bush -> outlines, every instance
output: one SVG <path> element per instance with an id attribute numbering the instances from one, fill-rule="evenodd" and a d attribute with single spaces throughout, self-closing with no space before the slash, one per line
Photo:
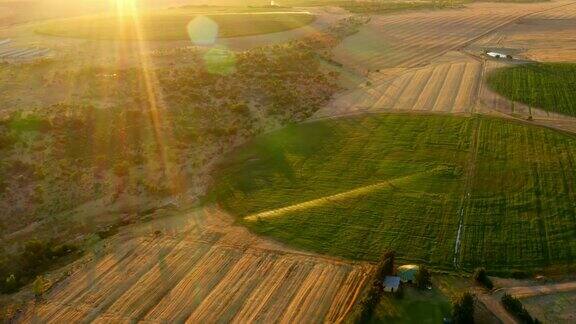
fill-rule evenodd
<path id="1" fill-rule="evenodd" d="M 21 285 L 14 274 L 11 274 L 3 280 L 0 284 L 0 293 L 6 294 L 10 294 L 15 292 L 19 289 Z"/>
<path id="2" fill-rule="evenodd" d="M 41 276 L 37 276 L 33 284 L 33 291 L 36 298 L 39 299 L 42 297 L 46 290 L 46 283 L 45 279 Z"/>
<path id="3" fill-rule="evenodd" d="M 5 255 L 6 260 L 0 262 L 0 292 L 7 294 L 16 292 L 19 288 L 35 279 L 38 280 L 38 275 L 47 270 L 59 259 L 80 250 L 75 245 L 64 244 L 58 245 L 52 242 L 47 242 L 36 240 L 26 242 L 21 252 L 15 255 Z"/>
<path id="4" fill-rule="evenodd" d="M 493 289 L 493 284 L 489 277 L 488 276 L 485 269 L 483 268 L 477 268 L 474 273 L 474 280 L 479 284 L 489 289 Z"/>
<path id="5" fill-rule="evenodd" d="M 457 298 L 453 305 L 453 310 L 452 314 L 453 320 L 455 324 L 469 324 L 474 323 L 474 295 L 470 293 L 465 293 Z"/>
<path id="6" fill-rule="evenodd" d="M 501 301 L 505 309 L 512 315 L 518 319 L 523 323 L 529 324 L 540 323 L 538 319 L 532 317 L 528 312 L 523 306 L 520 300 L 508 294 L 502 295 Z"/>

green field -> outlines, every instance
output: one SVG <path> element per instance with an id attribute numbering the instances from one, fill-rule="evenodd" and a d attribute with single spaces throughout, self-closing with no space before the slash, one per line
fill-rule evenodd
<path id="1" fill-rule="evenodd" d="M 185 40 L 190 39 L 191 34 L 211 34 L 217 31 L 218 38 L 226 38 L 257 35 L 284 31 L 305 26 L 313 22 L 316 16 L 306 13 L 243 12 L 207 13 L 199 17 L 198 11 L 193 9 L 171 9 L 145 12 L 137 16 L 101 15 L 89 16 L 46 22 L 36 28 L 37 33 L 45 35 L 76 38 L 107 40 L 133 40 L 166 41 Z"/>
<path id="2" fill-rule="evenodd" d="M 347 258 L 376 260 L 385 249 L 395 249 L 402 259 L 427 262 L 439 267 L 452 268 L 458 224 L 463 220 L 461 252 L 458 256 L 458 266 L 470 269 L 481 264 L 491 269 L 533 268 L 572 263 L 576 254 L 576 229 L 574 225 L 576 193 L 576 138 L 562 133 L 494 119 L 439 116 L 413 116 L 392 114 L 375 117 L 359 117 L 310 123 L 287 128 L 259 138 L 231 155 L 219 169 L 211 196 L 254 232 L 272 237 L 295 247 Z"/>
<path id="3" fill-rule="evenodd" d="M 491 88 L 509 99 L 527 104 L 533 107 L 541 108 L 551 112 L 559 113 L 572 116 L 576 116 L 576 64 L 566 63 L 538 63 L 532 64 L 518 65 L 497 70 L 488 76 L 488 83 Z"/>
<path id="4" fill-rule="evenodd" d="M 450 317 L 451 309 L 451 304 L 449 299 L 436 288 L 430 291 L 424 290 L 419 290 L 413 287 L 404 287 L 402 299 L 390 294 L 385 294 L 376 309 L 370 323 L 401 323 L 426 324 L 441 323 L 443 318 Z"/>

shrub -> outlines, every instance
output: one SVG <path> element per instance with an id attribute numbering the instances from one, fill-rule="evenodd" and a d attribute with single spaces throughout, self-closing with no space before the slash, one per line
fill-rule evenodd
<path id="1" fill-rule="evenodd" d="M 528 312 L 523 306 L 520 300 L 508 294 L 504 294 L 501 299 L 501 301 L 505 309 L 512 315 L 518 319 L 523 323 L 529 324 L 540 323 L 538 319 L 532 317 Z"/>
<path id="2" fill-rule="evenodd" d="M 26 284 L 35 279 L 38 280 L 38 275 L 51 267 L 58 259 L 78 251 L 79 250 L 76 246 L 68 244 L 57 245 L 52 242 L 47 242 L 36 240 L 27 241 L 19 254 L 5 256 L 5 260 L 0 260 L 0 292 L 7 294 L 13 293 Z"/>
<path id="3" fill-rule="evenodd" d="M 44 293 L 45 293 L 46 287 L 46 283 L 45 279 L 41 276 L 37 276 L 33 284 L 33 290 L 34 294 L 37 299 L 41 298 Z"/>
<path id="4" fill-rule="evenodd" d="M 47 132 L 50 128 L 49 122 L 41 117 L 36 115 L 26 115 L 20 112 L 13 115 L 10 120 L 8 124 L 9 129 L 19 135 L 26 132 Z"/>
<path id="5" fill-rule="evenodd" d="M 19 282 L 14 274 L 11 274 L 2 281 L 0 285 L 0 292 L 6 294 L 10 294 L 17 291 L 20 287 L 20 282 Z"/>
<path id="6" fill-rule="evenodd" d="M 48 244 L 44 242 L 37 240 L 32 240 L 25 243 L 23 252 L 20 257 L 23 267 L 28 274 L 34 274 L 42 270 L 47 262 L 51 259 L 50 256 L 50 250 Z"/>
<path id="7" fill-rule="evenodd" d="M 483 268 L 476 268 L 474 272 L 474 280 L 479 284 L 489 289 L 493 289 L 493 284 L 489 277 L 488 276 L 485 269 Z"/>
<path id="8" fill-rule="evenodd" d="M 455 324 L 467 324 L 474 323 L 474 295 L 468 292 L 462 295 L 456 299 L 453 305 L 452 317 Z"/>

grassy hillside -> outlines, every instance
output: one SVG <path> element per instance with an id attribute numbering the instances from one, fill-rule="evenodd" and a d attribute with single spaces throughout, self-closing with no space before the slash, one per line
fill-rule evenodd
<path id="1" fill-rule="evenodd" d="M 532 106 L 541 108 L 551 112 L 560 113 L 572 116 L 576 116 L 576 64 L 566 63 L 539 63 L 535 64 L 519 65 L 498 70 L 488 76 L 488 83 L 491 88 L 499 93 L 512 100 L 521 102 Z"/>
<path id="2" fill-rule="evenodd" d="M 212 14 L 200 17 L 195 9 L 172 9 L 146 12 L 141 14 L 136 18 L 132 16 L 103 15 L 91 16 L 52 21 L 39 26 L 36 30 L 39 34 L 67 37 L 93 39 L 116 40 L 142 40 L 159 41 L 182 40 L 190 39 L 190 34 L 200 34 L 205 36 L 217 32 L 218 37 L 225 38 L 264 34 L 284 31 L 304 26 L 312 22 L 316 17 L 306 13 L 250 13 L 244 12 L 236 14 L 232 13 Z"/>
<path id="3" fill-rule="evenodd" d="M 456 237 L 461 218 L 463 222 L 462 241 L 457 263 L 467 269 L 481 264 L 493 269 L 531 268 L 572 262 L 576 252 L 574 219 L 576 139 L 557 132 L 492 119 L 437 116 L 420 117 L 400 115 L 385 115 L 318 122 L 288 128 L 260 138 L 232 155 L 220 169 L 213 194 L 223 207 L 239 217 L 240 221 L 252 230 L 300 248 L 348 258 L 376 260 L 385 249 L 394 248 L 403 259 L 426 261 L 440 267 L 452 267 Z"/>

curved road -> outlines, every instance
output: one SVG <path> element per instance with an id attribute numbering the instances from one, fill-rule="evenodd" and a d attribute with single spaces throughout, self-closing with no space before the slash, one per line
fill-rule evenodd
<path id="1" fill-rule="evenodd" d="M 489 311 L 493 313 L 497 317 L 504 323 L 519 323 L 515 318 L 510 315 L 502 305 L 500 301 L 501 296 L 506 293 L 518 298 L 525 298 L 543 295 L 574 291 L 576 290 L 576 281 L 533 286 L 522 286 L 501 288 L 489 293 L 479 289 L 476 290 L 476 294 L 479 301 L 483 303 Z"/>

